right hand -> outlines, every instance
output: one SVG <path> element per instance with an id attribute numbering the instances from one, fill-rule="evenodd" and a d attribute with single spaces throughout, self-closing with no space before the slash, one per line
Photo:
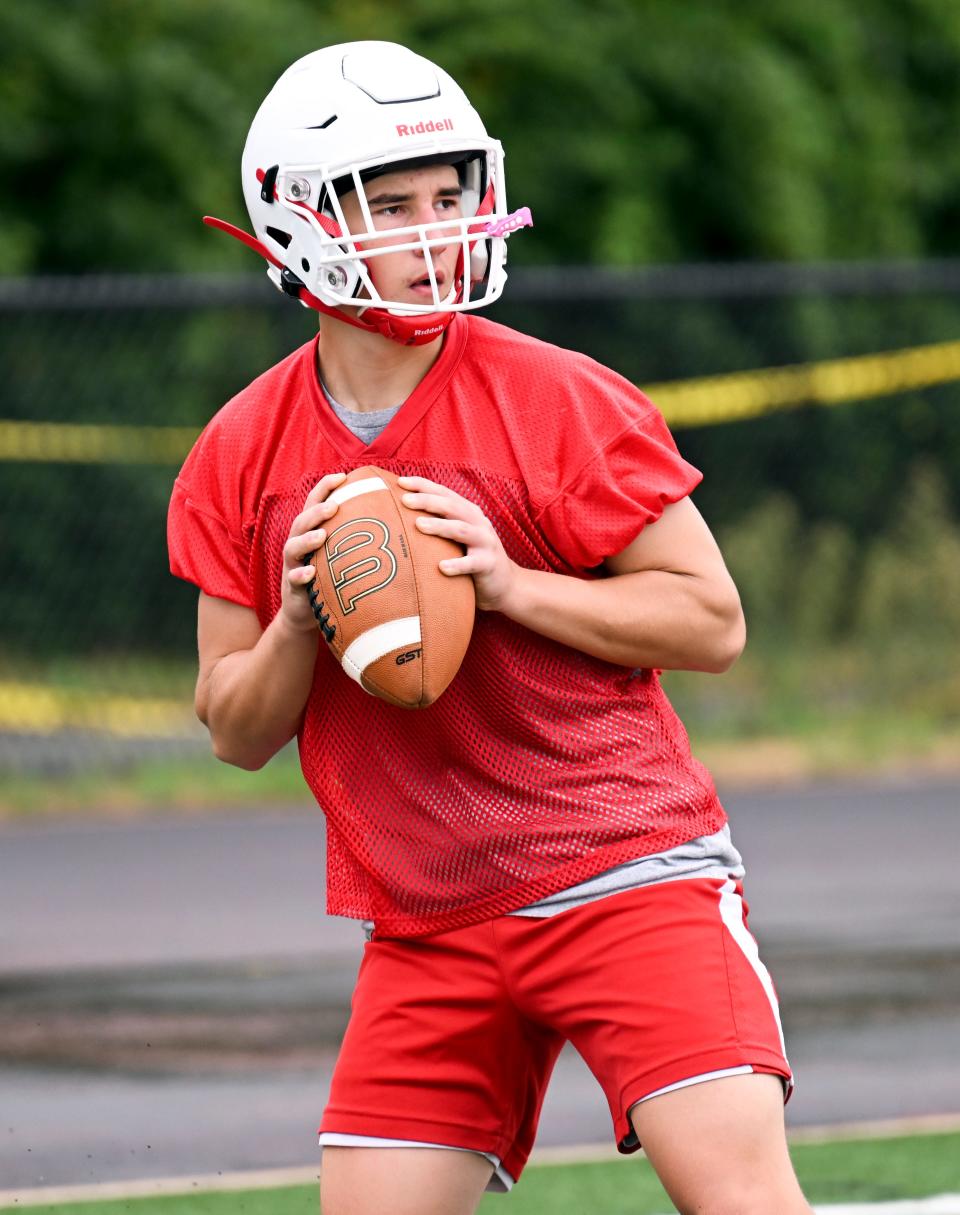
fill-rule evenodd
<path id="1" fill-rule="evenodd" d="M 283 566 L 280 615 L 287 626 L 297 632 L 315 631 L 317 626 L 308 595 L 308 589 L 315 575 L 315 565 L 303 565 L 304 558 L 323 545 L 327 535 L 326 524 L 338 508 L 337 504 L 328 503 L 326 499 L 346 478 L 345 472 L 325 475 L 310 492 L 305 500 L 303 509 L 293 522 L 283 550 Z"/>

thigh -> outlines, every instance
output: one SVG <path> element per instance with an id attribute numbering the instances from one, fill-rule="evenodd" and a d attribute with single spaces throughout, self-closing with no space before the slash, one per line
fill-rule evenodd
<path id="1" fill-rule="evenodd" d="M 774 1210 L 780 1215 L 804 1215 L 811 1210 L 802 1195 L 788 1154 L 783 1117 L 783 1089 L 781 1080 L 773 1075 L 749 1074 L 702 1082 L 643 1101 L 632 1109 L 631 1118 L 637 1137 L 668 1193 L 680 1212 L 707 1212 L 767 1215 Z"/>
<path id="2" fill-rule="evenodd" d="M 328 1147 L 324 1149 L 320 1185 L 322 1215 L 442 1215 L 471 1215 L 476 1210 L 492 1172 L 491 1162 L 474 1152 L 423 1148 Z"/>

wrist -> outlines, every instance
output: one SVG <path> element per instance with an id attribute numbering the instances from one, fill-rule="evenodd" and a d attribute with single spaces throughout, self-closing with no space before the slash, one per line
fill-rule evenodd
<path id="1" fill-rule="evenodd" d="M 273 632 L 277 641 L 284 646 L 296 645 L 302 648 L 308 644 L 315 647 L 319 637 L 319 631 L 312 611 L 301 619 L 293 617 L 281 607 L 271 622 L 270 628 Z"/>
<path id="2" fill-rule="evenodd" d="M 493 608 L 519 624 L 529 624 L 535 609 L 535 586 L 536 572 L 514 564 L 509 578 L 502 594 Z"/>

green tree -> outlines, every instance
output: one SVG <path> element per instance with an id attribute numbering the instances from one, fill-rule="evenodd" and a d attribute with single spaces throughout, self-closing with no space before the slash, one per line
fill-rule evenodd
<path id="1" fill-rule="evenodd" d="M 566 0 L 459 0 L 410 0 L 402 6 L 383 0 L 205 0 L 6 0 L 0 9 L 0 156 L 7 186 L 0 201 L 0 273 L 234 267 L 250 263 L 241 250 L 198 227 L 206 210 L 242 217 L 236 170 L 247 124 L 271 83 L 289 62 L 320 45 L 346 39 L 379 38 L 401 41 L 436 59 L 461 80 L 508 152 L 511 197 L 534 207 L 537 228 L 518 243 L 517 258 L 537 262 L 637 264 L 654 261 L 745 258 L 797 259 L 951 253 L 960 230 L 960 161 L 954 147 L 960 109 L 960 8 L 933 0 L 877 0 L 867 8 L 853 0 Z"/>

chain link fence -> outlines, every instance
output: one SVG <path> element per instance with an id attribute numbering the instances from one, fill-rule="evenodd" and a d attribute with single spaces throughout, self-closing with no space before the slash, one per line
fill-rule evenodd
<path id="1" fill-rule="evenodd" d="M 805 644 L 827 651 L 867 638 L 877 655 L 905 633 L 922 645 L 908 666 L 940 718 L 960 717 L 960 688 L 944 676 L 943 645 L 955 652 L 960 624 L 960 386 L 960 260 L 913 264 L 676 266 L 633 271 L 579 267 L 517 269 L 491 318 L 594 356 L 651 392 L 673 423 L 681 451 L 706 474 L 695 499 L 724 546 L 744 596 L 754 645 L 773 651 Z M 173 479 L 192 438 L 222 402 L 312 334 L 316 316 L 280 296 L 258 275 L 0 279 L 0 596 L 0 768 L 7 773 L 127 763 L 132 756 L 194 754 L 207 746 L 192 716 L 196 592 L 167 573 L 164 517 Z"/>

